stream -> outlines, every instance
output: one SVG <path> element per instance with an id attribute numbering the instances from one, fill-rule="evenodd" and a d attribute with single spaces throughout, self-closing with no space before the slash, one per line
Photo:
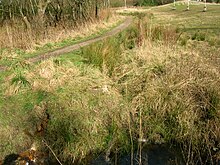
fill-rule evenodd
<path id="1" fill-rule="evenodd" d="M 134 152 L 132 162 L 131 159 L 131 154 L 128 154 L 121 157 L 116 160 L 114 160 L 106 161 L 106 159 L 104 155 L 101 155 L 96 158 L 89 163 L 89 165 L 184 165 L 183 160 L 183 159 L 181 156 L 180 151 L 176 151 L 167 146 L 168 145 L 152 145 L 144 147 L 141 152 L 141 159 L 138 151 Z"/>

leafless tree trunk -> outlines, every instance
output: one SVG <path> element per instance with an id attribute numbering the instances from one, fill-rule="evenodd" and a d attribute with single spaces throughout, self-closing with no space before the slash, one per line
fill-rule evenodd
<path id="1" fill-rule="evenodd" d="M 38 22 L 40 26 L 40 27 L 44 27 L 44 18 L 46 9 L 48 5 L 51 1 L 49 0 L 39 0 L 38 3 L 38 15 L 37 13 Z"/>

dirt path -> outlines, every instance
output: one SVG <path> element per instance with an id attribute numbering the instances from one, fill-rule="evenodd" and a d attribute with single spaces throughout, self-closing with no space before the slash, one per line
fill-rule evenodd
<path id="1" fill-rule="evenodd" d="M 50 58 L 53 57 L 62 56 L 60 55 L 65 54 L 89 45 L 98 41 L 103 40 L 116 34 L 126 29 L 132 22 L 132 17 L 127 17 L 125 21 L 118 26 L 111 30 L 112 31 L 107 32 L 104 34 L 95 38 L 90 39 L 70 46 L 68 46 L 51 51 L 43 54 L 38 55 L 38 56 L 27 59 L 28 62 L 37 62 L 45 60 Z M 0 65 L 0 72 L 8 69 L 8 67 Z"/>

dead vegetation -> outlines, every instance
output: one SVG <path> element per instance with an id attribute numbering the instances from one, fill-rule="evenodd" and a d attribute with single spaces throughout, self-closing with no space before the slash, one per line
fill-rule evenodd
<path id="1" fill-rule="evenodd" d="M 65 42 L 69 42 L 74 39 L 80 39 L 86 36 L 86 37 L 91 36 L 101 31 L 111 27 L 114 26 L 121 20 L 120 16 L 117 16 L 113 14 L 108 11 L 102 11 L 102 18 L 101 16 L 99 20 L 91 20 L 76 26 L 70 25 L 66 25 L 65 28 L 62 25 L 54 27 L 47 27 L 42 34 L 34 30 L 30 32 L 25 31 L 22 26 L 17 26 L 18 24 L 22 24 L 22 22 L 17 22 L 12 24 L 5 22 L 3 26 L 0 27 L 0 33 L 1 37 L 0 42 L 0 47 L 1 49 L 5 48 L 9 48 L 11 49 L 15 48 L 25 50 L 32 51 L 45 45 L 51 46 L 56 43 L 60 43 L 61 44 Z"/>

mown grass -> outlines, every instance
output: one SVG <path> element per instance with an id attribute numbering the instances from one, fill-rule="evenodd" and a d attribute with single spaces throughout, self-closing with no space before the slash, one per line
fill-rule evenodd
<path id="1" fill-rule="evenodd" d="M 140 145 L 139 140 L 146 140 L 146 144 L 161 144 L 165 143 L 171 146 L 178 146 L 178 150 L 182 151 L 183 160 L 185 164 L 212 163 L 219 161 L 220 153 L 219 141 L 220 137 L 220 103 L 219 74 L 220 66 L 218 46 L 210 47 L 209 42 L 187 39 L 187 45 L 183 46 L 179 40 L 180 33 L 176 27 L 167 26 L 164 19 L 163 25 L 156 24 L 157 16 L 153 17 L 145 14 L 137 14 L 138 18 L 134 21 L 134 25 L 124 32 L 113 38 L 97 43 L 73 53 L 69 53 L 64 56 L 29 66 L 13 68 L 2 75 L 1 86 L 1 123 L 0 139 L 3 139 L 1 157 L 13 152 L 19 152 L 31 146 L 33 142 L 38 142 L 38 148 L 49 152 L 51 159 L 55 157 L 41 142 L 42 138 L 51 146 L 57 157 L 65 164 L 87 164 L 89 156 L 103 153 L 107 158 L 119 157 L 124 153 L 133 152 Z M 35 135 L 36 126 L 46 111 L 51 116 L 43 136 Z M 24 133 L 25 128 L 37 138 L 30 137 Z M 164 13 L 166 8 L 153 8 Z M 200 43 L 195 48 L 191 44 L 196 42 Z M 166 14 L 177 11 L 166 10 Z M 3 130 L 12 130 L 6 132 Z"/>
<path id="2" fill-rule="evenodd" d="M 154 12 L 155 19 L 155 23 L 158 24 L 158 23 L 162 25 L 168 25 L 176 27 L 179 32 L 182 32 L 182 43 L 186 44 L 185 43 L 185 41 L 189 39 L 199 41 L 207 41 L 210 45 L 211 46 L 220 46 L 219 35 L 220 37 L 220 24 L 218 20 L 220 19 L 220 5 L 212 4 L 207 3 L 207 12 L 203 12 L 204 4 L 195 2 L 190 5 L 190 10 L 188 11 L 185 9 L 187 8 L 186 3 L 180 3 L 182 2 L 176 4 L 176 10 L 172 10 L 172 5 L 169 6 L 152 9 L 153 14 Z"/>
<path id="3" fill-rule="evenodd" d="M 125 1 L 123 0 L 114 0 L 110 1 L 110 6 L 113 7 L 124 7 L 125 5 Z M 131 6 L 135 5 L 134 1 L 130 0 L 127 0 L 126 2 L 127 6 Z"/>

